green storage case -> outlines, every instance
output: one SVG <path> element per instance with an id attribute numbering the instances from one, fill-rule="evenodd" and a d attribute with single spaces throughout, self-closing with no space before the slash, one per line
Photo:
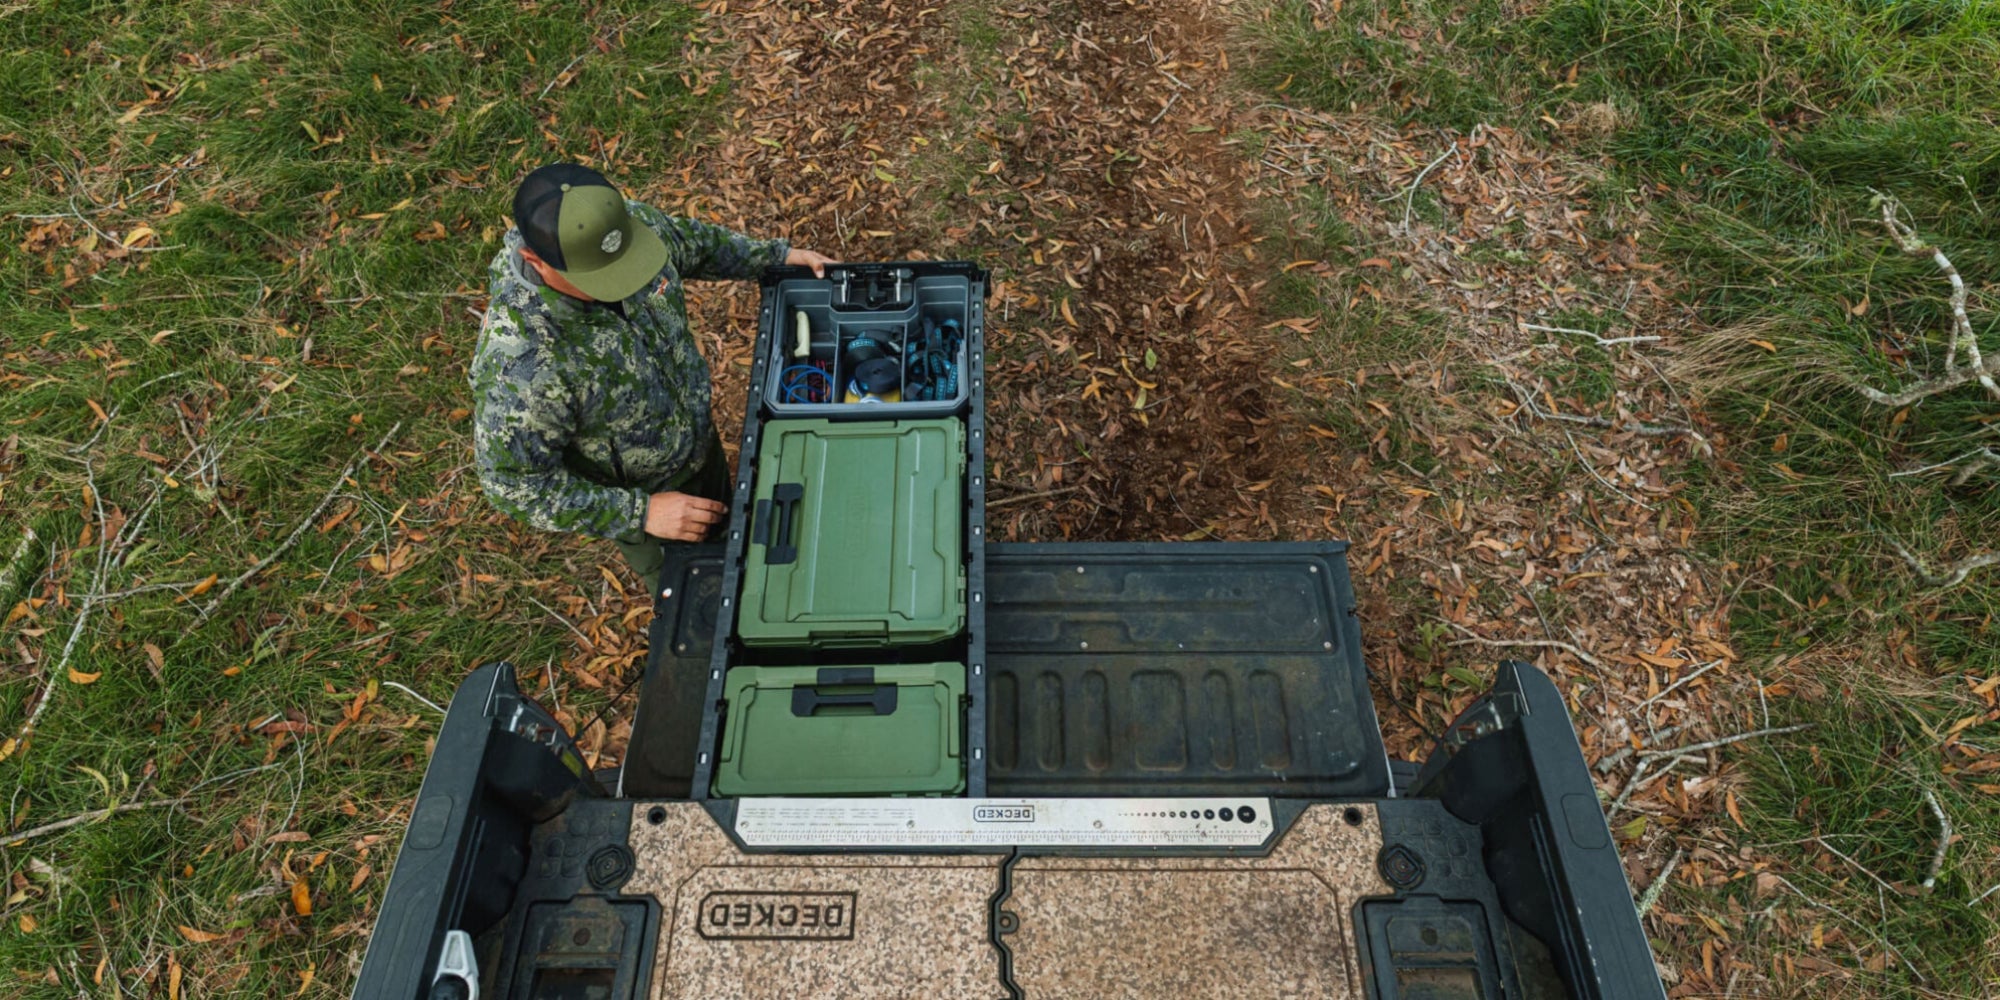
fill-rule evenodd
<path id="1" fill-rule="evenodd" d="M 717 796 L 893 794 L 956 794 L 964 790 L 962 735 L 966 669 L 958 662 L 850 667 L 738 667 L 727 672 L 724 688 L 727 710 L 713 791 Z"/>
<path id="2" fill-rule="evenodd" d="M 744 645 L 832 648 L 878 647 L 943 642 L 958 636 L 965 627 L 964 510 L 965 431 L 959 420 L 949 418 L 853 423 L 811 419 L 769 421 L 764 427 L 737 632 Z"/>

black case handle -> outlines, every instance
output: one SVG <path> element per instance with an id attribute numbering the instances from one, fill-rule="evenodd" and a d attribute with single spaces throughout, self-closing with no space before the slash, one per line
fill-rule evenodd
<path id="1" fill-rule="evenodd" d="M 848 706 L 872 706 L 874 716 L 894 715 L 898 701 L 898 686 L 894 684 L 875 684 L 873 667 L 855 668 L 822 668 L 818 673 L 817 686 L 801 685 L 792 689 L 792 714 L 797 717 L 812 717 L 822 708 Z M 838 694 L 820 692 L 819 686 L 872 686 L 870 691 Z"/>
<path id="2" fill-rule="evenodd" d="M 781 483 L 774 486 L 771 500 L 758 502 L 755 514 L 757 525 L 753 530 L 752 543 L 766 546 L 764 562 L 768 565 L 783 565 L 795 562 L 798 557 L 793 524 L 804 496 L 804 486 L 798 483 Z M 774 520 L 776 524 L 775 532 L 772 526 Z"/>

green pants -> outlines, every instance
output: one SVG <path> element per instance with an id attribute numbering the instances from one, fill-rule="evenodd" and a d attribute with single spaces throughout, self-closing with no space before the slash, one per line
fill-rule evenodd
<path id="1" fill-rule="evenodd" d="M 679 492 L 727 504 L 730 490 L 730 477 L 727 459 L 718 433 L 711 438 L 711 443 L 706 455 L 694 471 L 678 484 L 666 487 L 664 491 Z M 651 587 L 657 589 L 657 576 L 664 562 L 667 546 L 690 544 L 665 541 L 648 535 L 637 542 L 617 542 L 625 562 Z"/>

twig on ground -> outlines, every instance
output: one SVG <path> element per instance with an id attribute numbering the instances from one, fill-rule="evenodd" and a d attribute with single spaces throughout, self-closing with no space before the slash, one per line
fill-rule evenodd
<path id="1" fill-rule="evenodd" d="M 91 616 L 102 596 L 104 580 L 110 564 L 114 539 L 106 535 L 108 520 L 104 510 L 102 496 L 95 479 L 91 456 L 86 455 L 83 460 L 87 485 L 97 520 L 96 569 L 92 574 L 88 590 L 81 600 L 72 628 L 56 661 L 46 668 L 43 687 L 33 709 L 16 735 L 0 745 L 0 762 L 27 748 L 40 719 L 52 703 L 59 679 L 68 677 L 68 665 L 75 648 Z"/>
<path id="2" fill-rule="evenodd" d="M 1648 505 L 1615 486 L 1595 469 L 1594 465 L 1582 451 L 1581 447 L 1566 427 L 1562 431 L 1578 461 L 1593 479 L 1628 503 L 1649 510 L 1653 509 Z"/>
<path id="3" fill-rule="evenodd" d="M 1861 864 L 1855 859 L 1836 848 L 1826 841 L 1824 837 L 1812 838 L 1819 846 L 1835 855 L 1882 887 L 1893 892 L 1899 892 L 1896 888 Z"/>
<path id="4" fill-rule="evenodd" d="M 1596 769 L 1599 773 L 1608 773 L 1636 753 L 1638 749 L 1628 745 L 1606 755 L 1597 762 Z M 1650 747 L 1683 731 L 1685 726 L 1666 726 L 1645 741 L 1646 747 Z"/>
<path id="5" fill-rule="evenodd" d="M 531 603 L 538 607 L 563 624 L 587 646 L 592 645 L 588 636 L 586 635 L 565 617 L 531 595 L 525 598 Z"/>
<path id="6" fill-rule="evenodd" d="M 1864 396 L 1880 405 L 1902 407 L 1973 381 L 1979 382 L 1993 398 L 2000 399 L 2000 382 L 1995 381 L 1997 355 L 1990 359 L 1983 356 L 1967 312 L 1968 291 L 1964 281 L 1950 258 L 1941 250 L 1926 243 L 1909 224 L 1898 218 L 1900 204 L 1894 197 L 1876 192 L 1875 204 L 1880 210 L 1884 226 L 1901 249 L 1912 256 L 1929 256 L 1951 285 L 1950 306 L 1954 318 L 1943 375 L 1920 381 L 1898 393 L 1885 393 L 1865 384 L 1856 386 Z M 1958 363 L 1960 351 L 1965 352 L 1965 364 Z"/>
<path id="7" fill-rule="evenodd" d="M 317 520 L 339 492 L 345 482 L 369 456 L 380 452 L 400 430 L 402 421 L 397 421 L 372 449 L 365 450 L 356 455 L 341 472 L 314 510 L 301 521 L 281 544 L 257 563 L 236 578 L 200 612 L 199 617 L 204 621 L 246 582 L 267 568 L 295 544 L 307 528 Z"/>
<path id="8" fill-rule="evenodd" d="M 1677 848 L 1674 854 L 1639 899 L 1637 907 L 1638 915 L 1643 918 L 1650 910 L 1664 890 L 1671 875 L 1685 857 L 1685 850 Z"/>
<path id="9" fill-rule="evenodd" d="M 1922 889 L 1932 891 L 1942 870 L 1954 832 L 1952 824 L 1934 794 L 1927 788 L 1923 790 L 1923 798 L 1938 820 L 1940 828 L 1938 843 L 1927 876 L 1921 884 Z"/>
<path id="10" fill-rule="evenodd" d="M 1654 758 L 1642 758 L 1620 793 L 1607 809 L 1606 816 L 1608 820 L 1622 810 L 1631 795 L 1668 774 L 1672 768 L 1683 763 L 1702 763 L 1702 758 L 1691 754 L 1675 753 L 1661 770 L 1652 773 L 1650 778 L 1642 779 L 1648 772 Z"/>
<path id="11" fill-rule="evenodd" d="M 1975 905 L 1994 895 L 1996 892 L 2000 892 L 2000 883 L 1996 883 L 1971 901 L 1971 905 Z"/>
<path id="12" fill-rule="evenodd" d="M 1883 936 L 1843 911 L 1814 899 L 1805 893 L 1783 876 L 1772 872 L 1771 876 L 1808 904 L 1847 922 L 1874 940 L 1886 950 L 1894 954 L 1901 963 L 1920 981 L 1924 981 L 1924 977 L 1908 959 L 1892 944 Z"/>
<path id="13" fill-rule="evenodd" d="M 986 505 L 988 510 L 1013 504 L 1058 496 L 1074 492 L 1082 487 L 1073 485 L 1059 488 L 1031 493 L 1014 495 L 988 501 Z"/>
<path id="14" fill-rule="evenodd" d="M 0 613 L 4 613 L 6 609 L 4 603 L 14 592 L 20 582 L 16 579 L 25 564 L 39 539 L 31 524 L 22 528 L 22 536 L 15 549 L 0 572 Z"/>
<path id="15" fill-rule="evenodd" d="M 69 454 L 74 455 L 83 454 L 89 451 L 120 413 L 122 405 L 116 402 L 103 420 L 99 422 L 92 436 L 84 442 L 68 449 Z"/>
<path id="16" fill-rule="evenodd" d="M 1951 486 L 1961 486 L 1986 469 L 2000 465 L 2000 452 L 1983 447 L 1955 458 L 1917 468 L 1887 474 L 1890 479 L 1924 475 L 1939 471 L 1952 470 L 1955 474 L 1950 481 Z"/>
<path id="17" fill-rule="evenodd" d="M 390 681 L 382 681 L 382 686 L 397 690 L 416 700 L 441 715 L 447 714 L 446 709 L 436 704 L 414 690 L 398 682 Z"/>
<path id="18" fill-rule="evenodd" d="M 186 590 L 198 585 L 200 581 L 188 581 L 184 582 L 148 584 L 103 594 L 100 600 L 106 603 L 144 594 L 167 590 Z"/>
<path id="19" fill-rule="evenodd" d="M 1638 757 L 1649 758 L 1689 754 L 1722 747 L 1766 736 L 1779 735 L 1802 731 L 1813 728 L 1812 722 L 1790 726 L 1765 729 L 1744 733 L 1683 747 L 1667 749 L 1650 749 L 1638 751 Z"/>
<path id="20" fill-rule="evenodd" d="M 1949 588 L 1963 582 L 1972 572 L 1985 567 L 2000 564 L 2000 551 L 1984 553 L 1959 560 L 1942 568 L 1942 572 L 1934 572 L 1895 538 L 1889 537 L 1888 541 L 1911 567 L 1926 586 L 1937 588 Z"/>
<path id="21" fill-rule="evenodd" d="M 1656 425 L 1635 420 L 1617 421 L 1594 415 L 1577 415 L 1544 411 L 1526 388 L 1509 379 L 1507 383 L 1520 400 L 1522 408 L 1537 418 L 1653 437 L 1687 437 L 1695 441 L 1705 453 L 1711 450 L 1705 436 L 1689 427 L 1674 425 Z"/>
<path id="22" fill-rule="evenodd" d="M 583 60 L 588 53 L 588 48 L 582 53 L 580 53 L 568 63 L 549 81 L 537 96 L 537 101 L 544 99 L 547 95 L 558 83 L 563 81 L 566 74 Z"/>
<path id="23" fill-rule="evenodd" d="M 1422 170 L 1412 182 L 1405 196 L 1406 205 L 1399 235 L 1408 235 L 1410 231 L 1410 219 L 1413 209 L 1414 194 L 1428 175 L 1448 158 L 1460 150 L 1455 139 L 1446 151 L 1441 154 Z"/>
<path id="24" fill-rule="evenodd" d="M 1600 347 L 1608 347 L 1621 345 L 1658 342 L 1662 340 L 1660 336 L 1648 335 L 1632 336 L 1617 338 L 1606 338 L 1586 330 L 1547 326 L 1522 322 L 1518 324 L 1521 329 L 1540 332 L 1573 334 L 1589 338 Z"/>
<path id="25" fill-rule="evenodd" d="M 1642 710 L 1726 661 L 1719 659 L 1702 666 L 1636 706 L 1634 712 Z"/>
<path id="26" fill-rule="evenodd" d="M 177 797 L 126 803 L 78 815 L 12 834 L 0 834 L 0 846 L 15 846 L 35 838 L 121 813 L 168 806 L 176 806 L 192 801 L 192 797 Z"/>
<path id="27" fill-rule="evenodd" d="M 564 81 L 564 77 L 586 57 L 591 49 L 609 39 L 614 39 L 639 18 L 634 15 L 602 35 L 594 35 L 591 40 L 592 44 L 570 61 L 549 82 L 537 96 L 536 101 L 541 102 L 553 88 Z"/>
<path id="28" fill-rule="evenodd" d="M 1602 669 L 1602 664 L 1593 656 L 1573 644 L 1558 640 L 1516 640 L 1490 639 L 1479 636 L 1470 629 L 1453 622 L 1453 627 L 1467 634 L 1468 638 L 1452 642 L 1453 647 L 1474 644 L 1498 648 L 1521 647 L 1552 648 L 1569 652 L 1583 662 L 1597 669 Z"/>

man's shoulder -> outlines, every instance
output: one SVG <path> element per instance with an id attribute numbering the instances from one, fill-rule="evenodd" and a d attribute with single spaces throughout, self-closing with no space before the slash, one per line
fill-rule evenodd
<path id="1" fill-rule="evenodd" d="M 670 213 L 648 203 L 628 198 L 626 204 L 628 212 L 633 219 L 651 230 L 662 239 L 670 242 L 685 239 L 689 223 L 685 218 Z"/>
<path id="2" fill-rule="evenodd" d="M 530 378 L 541 369 L 548 356 L 546 348 L 555 332 L 553 319 L 532 286 L 518 278 L 498 273 L 504 262 L 497 263 L 490 290 L 486 316 L 475 349 L 470 369 L 475 381 L 482 375 L 504 375 L 513 379 Z"/>
<path id="3" fill-rule="evenodd" d="M 516 356 L 545 341 L 554 331 L 553 318 L 542 299 L 538 288 L 520 274 L 513 240 L 509 239 L 498 251 L 488 267 L 488 306 L 477 353 L 484 354 L 492 350 L 510 356 Z"/>

